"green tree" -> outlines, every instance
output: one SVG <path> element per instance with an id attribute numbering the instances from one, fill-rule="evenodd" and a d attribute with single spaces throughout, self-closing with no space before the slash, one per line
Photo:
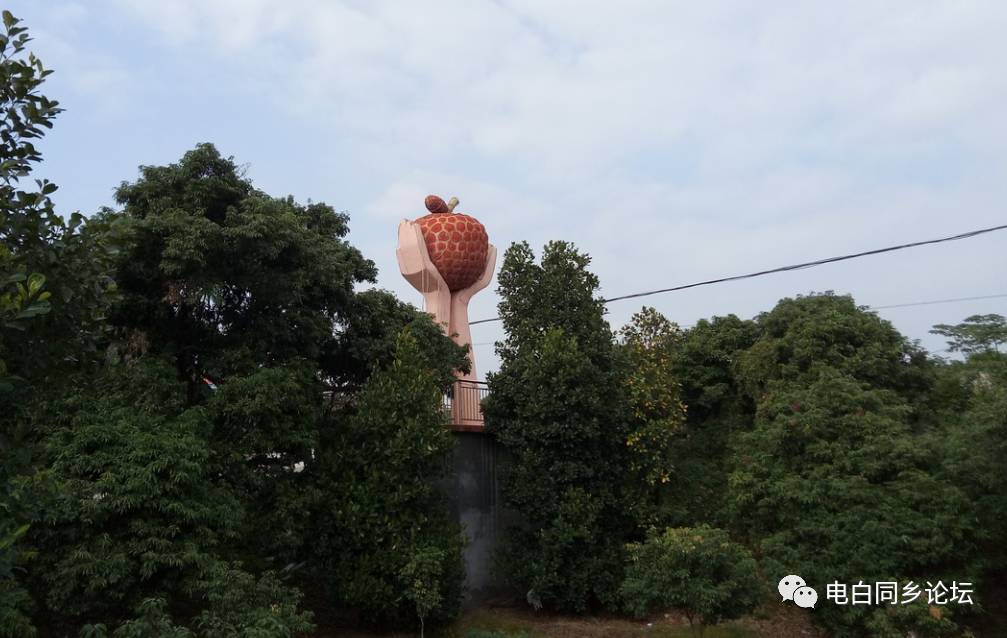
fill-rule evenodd
<path id="1" fill-rule="evenodd" d="M 759 317 L 763 331 L 758 341 L 739 357 L 737 368 L 742 386 L 758 407 L 753 428 L 732 438 L 729 510 L 733 526 L 753 546 L 770 581 L 792 572 L 821 587 L 835 580 L 847 583 L 965 578 L 967 559 L 974 551 L 971 502 L 960 489 L 940 476 L 944 447 L 923 414 L 918 400 L 932 382 L 933 367 L 919 360 L 918 352 L 887 323 L 857 308 L 849 298 L 821 295 L 781 301 L 774 310 Z M 869 632 L 914 630 L 930 623 L 926 608 L 916 607 L 895 618 L 870 608 L 827 606 L 814 615 L 838 636 L 857 636 Z"/>
<path id="2" fill-rule="evenodd" d="M 731 438 L 737 433 L 750 428 L 754 417 L 754 403 L 740 391 L 734 368 L 739 356 L 755 343 L 760 331 L 756 323 L 731 315 L 700 320 L 679 338 L 672 362 L 674 377 L 681 382 L 681 395 L 687 407 L 686 422 L 672 443 L 671 454 L 675 469 L 665 487 L 661 510 L 662 523 L 671 526 L 692 526 L 703 523 L 716 526 L 727 526 L 726 510 L 728 461 Z"/>
<path id="3" fill-rule="evenodd" d="M 116 191 L 122 212 L 103 211 L 99 222 L 120 247 L 113 264 L 120 297 L 109 315 L 111 346 L 104 360 L 65 376 L 62 396 L 37 396 L 25 411 L 32 423 L 43 425 L 37 465 L 47 471 L 17 484 L 35 490 L 35 524 L 23 538 L 38 554 L 24 579 L 32 585 L 41 618 L 70 629 L 86 619 L 120 632 L 150 620 L 151 608 L 142 601 L 164 599 L 167 622 L 183 629 L 214 627 L 221 636 L 245 622 L 283 625 L 289 633 L 301 632 L 307 621 L 296 605 L 297 591 L 270 578 L 272 570 L 311 586 L 308 567 L 320 559 L 315 540 L 331 530 L 319 528 L 318 504 L 344 499 L 352 487 L 327 465 L 339 457 L 360 458 L 361 450 L 384 443 L 384 430 L 367 429 L 373 440 L 346 437 L 347 424 L 359 406 L 358 396 L 372 369 L 393 359 L 395 335 L 407 324 L 416 336 L 420 358 L 440 385 L 465 355 L 426 316 L 382 291 L 355 293 L 354 286 L 374 278 L 374 266 L 346 241 L 347 217 L 322 204 L 299 205 L 291 198 L 273 198 L 260 191 L 210 145 L 201 145 L 170 166 L 142 168 L 141 179 Z M 292 611 L 262 615 L 259 603 L 236 606 L 227 600 L 266 600 L 251 590 L 275 592 L 265 608 Z M 371 604 L 399 609 L 406 584 L 397 581 L 394 596 Z M 414 481 L 413 467 L 403 462 L 396 483 Z M 343 525 L 336 547 L 361 532 Z M 445 591 L 444 610 L 459 598 Z M 61 494 L 76 493 L 80 500 L 68 504 Z"/>
<path id="4" fill-rule="evenodd" d="M 951 361 L 941 368 L 934 394 L 935 417 L 941 425 L 939 435 L 944 447 L 943 477 L 960 487 L 969 497 L 974 506 L 976 519 L 975 527 L 980 547 L 974 558 L 976 569 L 984 576 L 976 585 L 991 616 L 983 621 L 991 626 L 976 627 L 976 635 L 993 635 L 1004 632 L 1005 610 L 1001 602 L 1007 583 L 1007 549 L 1004 544 L 1007 533 L 1007 471 L 1003 462 L 1007 451 L 1007 354 L 990 351 L 968 353 L 964 361 Z"/>
<path id="5" fill-rule="evenodd" d="M 954 352 L 973 353 L 991 351 L 999 352 L 1001 345 L 1007 342 L 1007 320 L 1004 316 L 996 314 L 971 315 L 961 323 L 955 325 L 943 324 L 936 324 L 930 333 L 944 336 L 948 338 L 949 351 Z"/>
<path id="6" fill-rule="evenodd" d="M 794 572 L 820 587 L 835 580 L 846 583 L 913 580 L 923 582 L 941 577 L 967 579 L 956 571 L 974 547 L 969 501 L 961 491 L 937 475 L 938 452 L 925 437 L 914 436 L 908 420 L 909 406 L 890 390 L 871 389 L 832 368 L 823 368 L 815 379 L 774 389 L 771 396 L 760 403 L 755 429 L 736 438 L 729 507 L 735 522 L 762 557 L 763 567 L 770 581 Z M 872 611 L 866 608 L 829 606 L 815 614 L 838 635 L 859 635 Z"/>
<path id="7" fill-rule="evenodd" d="M 798 380 L 824 367 L 836 369 L 876 388 L 891 389 L 910 400 L 929 391 L 932 380 L 932 369 L 924 351 L 901 335 L 889 322 L 859 308 L 851 297 L 827 292 L 783 299 L 772 310 L 757 317 L 760 338 L 738 358 L 735 371 L 744 392 L 755 401 L 759 400 L 774 381 Z"/>
<path id="8" fill-rule="evenodd" d="M 209 438 L 211 425 L 202 407 L 186 407 L 184 387 L 168 363 L 149 356 L 129 364 L 110 366 L 79 392 L 49 404 L 43 455 L 51 461 L 46 472 L 31 477 L 33 492 L 40 497 L 40 512 L 29 537 L 36 554 L 29 583 L 48 612 L 43 621 L 50 631 L 72 630 L 86 619 L 111 626 L 121 623 L 125 611 L 140 608 L 146 599 L 159 598 L 170 601 L 169 614 L 184 619 L 202 608 L 201 598 L 225 594 L 226 587 L 237 587 L 253 578 L 231 562 L 235 557 L 232 546 L 241 529 L 244 513 L 241 503 L 215 475 Z M 273 598 L 262 603 L 266 611 L 298 595 L 276 587 Z M 287 620 L 293 629 L 307 622 L 302 613 L 292 613 Z M 227 609 L 206 611 L 215 619 Z"/>
<path id="9" fill-rule="evenodd" d="M 406 598 L 413 602 L 420 625 L 420 637 L 424 638 L 426 618 L 444 602 L 444 597 L 440 587 L 446 562 L 444 552 L 433 548 L 426 548 L 417 552 L 402 569 L 399 576 L 406 588 Z"/>
<path id="10" fill-rule="evenodd" d="M 752 611 L 760 599 L 761 588 L 756 562 L 746 549 L 731 541 L 726 531 L 706 526 L 692 528 L 668 528 L 662 532 L 652 531 L 645 542 L 632 544 L 628 548 L 628 567 L 620 591 L 626 609 L 638 617 L 676 609 L 685 614 L 695 635 L 702 636 L 707 626 L 737 618 Z"/>
<path id="11" fill-rule="evenodd" d="M 599 604 L 613 604 L 621 577 L 621 545 L 633 524 L 626 497 L 626 469 L 632 463 L 627 441 L 630 434 L 629 411 L 623 388 L 624 371 L 619 365 L 612 333 L 603 316 L 603 304 L 597 296 L 598 279 L 587 270 L 590 259 L 565 242 L 550 242 L 538 265 L 528 244 L 515 244 L 507 251 L 498 278 L 502 300 L 498 308 L 508 337 L 497 347 L 503 364 L 499 372 L 488 376 L 490 393 L 483 406 L 487 427 L 513 455 L 502 479 L 505 500 L 527 521 L 525 526 L 511 531 L 502 553 L 502 562 L 512 582 L 528 591 L 530 603 L 580 612 Z"/>
<path id="12" fill-rule="evenodd" d="M 372 279 L 375 267 L 345 240 L 348 219 L 324 204 L 299 205 L 292 197 L 274 198 L 256 189 L 230 158 L 223 158 L 211 144 L 200 145 L 169 166 L 144 166 L 138 181 L 121 185 L 115 193 L 121 212 L 106 211 L 105 218 L 120 232 L 122 248 L 116 255 L 115 275 L 121 297 L 109 318 L 117 333 L 113 352 L 124 361 L 147 358 L 171 362 L 175 378 L 182 384 L 184 408 L 197 408 L 209 453 L 206 463 L 223 495 L 238 500 L 243 521 L 228 544 L 255 572 L 282 568 L 293 559 L 305 530 L 291 503 L 308 483 L 314 450 L 320 447 L 325 384 L 329 374 L 322 368 L 337 345 L 336 327 L 350 304 L 355 284 Z"/>
<path id="13" fill-rule="evenodd" d="M 681 337 L 679 327 L 652 308 L 645 308 L 633 316 L 629 324 L 620 330 L 620 352 L 626 375 L 625 385 L 630 417 L 630 430 L 626 442 L 630 450 L 630 468 L 634 474 L 630 484 L 639 492 L 639 503 L 634 508 L 634 517 L 640 523 L 655 524 L 658 504 L 663 487 L 669 482 L 674 471 L 673 450 L 676 436 L 680 434 L 685 420 L 686 408 L 682 401 L 680 384 L 676 377 L 673 362 Z"/>
<path id="14" fill-rule="evenodd" d="M 400 625 L 451 619 L 458 611 L 463 577 L 461 528 L 449 517 L 446 501 L 435 483 L 444 475 L 454 442 L 442 407 L 443 387 L 427 364 L 418 342 L 407 328 L 400 334 L 392 363 L 374 373 L 361 394 L 355 412 L 340 431 L 336 442 L 320 459 L 331 484 L 341 486 L 337 492 L 319 492 L 320 500 L 312 506 L 316 519 L 311 554 L 318 560 L 315 568 L 326 580 L 337 601 L 358 611 L 369 620 Z"/>
<path id="15" fill-rule="evenodd" d="M 347 241 L 348 217 L 321 203 L 299 204 L 290 197 L 274 198 L 256 189 L 231 158 L 224 158 L 211 144 L 201 144 L 172 165 L 142 167 L 139 181 L 122 184 L 115 195 L 124 208 L 118 216 L 125 246 L 118 255 L 117 276 L 122 299 L 112 317 L 119 330 L 122 356 L 152 355 L 171 359 L 178 378 L 186 386 L 187 405 L 205 405 L 212 424 L 213 465 L 243 500 L 251 522 L 242 537 L 250 556 L 263 559 L 259 568 L 276 568 L 299 560 L 297 552 L 310 533 L 298 511 L 308 490 L 341 490 L 335 483 L 319 487 L 319 461 L 336 442 L 355 395 L 375 365 L 390 360 L 396 333 L 406 324 L 412 325 L 426 355 L 442 377 L 464 356 L 425 316 L 382 292 L 354 293 L 354 285 L 374 280 L 375 266 Z"/>
<path id="16" fill-rule="evenodd" d="M 26 28 L 9 11 L 3 11 L 0 38 L 0 191 L 0 314 L 3 320 L 0 335 L 0 628 L 23 636 L 32 632 L 24 612 L 28 603 L 25 593 L 13 579 L 15 567 L 28 557 L 19 549 L 36 497 L 15 486 L 20 477 L 36 470 L 32 444 L 36 433 L 27 409 L 34 398 L 43 393 L 59 394 L 65 372 L 94 362 L 100 350 L 101 320 L 108 303 L 110 288 L 107 252 L 92 228 L 76 213 L 66 220 L 57 213 L 50 198 L 57 186 L 43 179 L 29 180 L 42 157 L 35 145 L 61 111 L 57 102 L 40 94 L 45 79 L 52 73 L 26 48 L 30 39 Z M 26 388 L 40 389 L 26 394 Z"/>
<path id="17" fill-rule="evenodd" d="M 187 383 L 190 401 L 196 401 L 205 376 L 215 380 L 253 372 L 263 365 L 273 366 L 304 360 L 318 368 L 338 343 L 334 324 L 347 314 L 356 284 L 374 280 L 375 267 L 344 239 L 349 230 L 348 217 L 321 203 L 299 205 L 291 198 L 273 198 L 255 189 L 230 158 L 223 158 L 211 144 L 200 144 L 174 165 L 141 167 L 141 180 L 120 186 L 115 196 L 123 208 L 128 247 L 119 254 L 117 278 L 124 299 L 113 319 L 125 331 L 129 342 L 144 350 L 172 357 L 179 377 Z"/>

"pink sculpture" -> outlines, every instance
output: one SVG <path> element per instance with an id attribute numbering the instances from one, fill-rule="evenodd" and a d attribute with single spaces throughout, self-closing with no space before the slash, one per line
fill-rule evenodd
<path id="1" fill-rule="evenodd" d="M 469 347 L 470 372 L 465 375 L 459 374 L 460 379 L 474 382 L 477 378 L 468 317 L 468 304 L 474 294 L 486 287 L 492 278 L 496 259 L 496 248 L 488 242 L 488 237 L 482 224 L 469 215 L 452 212 L 459 202 L 455 197 L 447 204 L 439 197 L 431 195 L 426 198 L 425 204 L 430 213 L 413 221 L 405 220 L 399 223 L 397 255 L 401 273 L 424 297 L 426 309 L 458 344 Z"/>

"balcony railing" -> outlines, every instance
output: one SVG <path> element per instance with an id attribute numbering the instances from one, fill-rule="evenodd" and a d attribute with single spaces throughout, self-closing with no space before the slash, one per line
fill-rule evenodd
<path id="1" fill-rule="evenodd" d="M 481 402 L 488 394 L 488 388 L 485 382 L 477 381 L 460 380 L 455 382 L 444 396 L 444 408 L 450 417 L 452 428 L 459 431 L 482 431 L 484 427 L 484 421 L 481 409 Z"/>

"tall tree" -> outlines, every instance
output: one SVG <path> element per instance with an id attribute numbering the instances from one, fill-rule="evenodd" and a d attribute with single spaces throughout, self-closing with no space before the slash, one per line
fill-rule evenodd
<path id="1" fill-rule="evenodd" d="M 629 411 L 629 431 L 626 442 L 630 452 L 630 468 L 633 474 L 629 481 L 629 493 L 637 492 L 637 503 L 633 505 L 634 517 L 642 527 L 657 524 L 660 497 L 676 470 L 674 460 L 674 444 L 685 423 L 686 407 L 681 398 L 681 385 L 676 377 L 673 362 L 681 337 L 679 327 L 652 308 L 645 307 L 633 316 L 629 324 L 620 330 L 619 352 L 625 372 L 624 382 Z"/>
<path id="2" fill-rule="evenodd" d="M 763 335 L 739 359 L 740 381 L 757 407 L 753 428 L 734 437 L 728 504 L 733 528 L 744 534 L 760 555 L 770 580 L 794 572 L 821 587 L 836 580 L 843 583 L 967 578 L 965 561 L 975 544 L 969 499 L 957 486 L 941 477 L 942 447 L 920 423 L 919 408 L 911 402 L 923 388 L 914 349 L 889 324 L 857 308 L 850 298 L 827 295 L 784 300 L 759 319 Z M 925 606 L 892 617 L 874 608 L 826 606 L 814 615 L 839 637 L 917 630 L 935 624 Z"/>
<path id="3" fill-rule="evenodd" d="M 389 362 L 397 332 L 406 324 L 415 324 L 415 334 L 442 378 L 463 360 L 461 352 L 423 315 L 383 292 L 354 293 L 354 285 L 374 280 L 375 265 L 347 241 L 348 217 L 321 203 L 299 205 L 292 197 L 274 198 L 256 189 L 231 158 L 224 158 L 211 144 L 201 144 L 172 165 L 142 167 L 139 181 L 124 184 L 117 190 L 127 248 L 120 252 L 117 276 L 123 300 L 113 318 L 120 330 L 126 357 L 142 354 L 169 358 L 186 389 L 189 405 L 206 404 L 214 423 L 213 442 L 222 474 L 247 496 L 256 523 L 248 538 L 256 547 L 264 525 L 280 553 L 293 552 L 299 535 L 284 504 L 313 480 L 312 471 L 341 420 L 335 409 L 346 406 L 346 398 L 361 387 L 375 364 Z M 324 391 L 331 392 L 328 406 L 320 402 Z"/>
<path id="4" fill-rule="evenodd" d="M 121 244 L 113 265 L 121 297 L 109 316 L 114 332 L 108 355 L 96 371 L 79 375 L 63 399 L 41 402 L 34 420 L 44 425 L 40 459 L 53 483 L 21 481 L 38 492 L 36 521 L 49 526 L 30 530 L 26 537 L 40 556 L 29 577 L 44 616 L 70 629 L 89 617 L 106 625 L 169 622 L 239 627 L 211 602 L 241 599 L 247 589 L 249 618 L 258 618 L 258 603 L 285 609 L 284 632 L 302 631 L 306 621 L 296 606 L 297 591 L 269 576 L 275 571 L 300 579 L 315 560 L 316 504 L 337 501 L 351 488 L 326 468 L 338 455 L 357 456 L 347 445 L 380 445 L 385 435 L 377 426 L 366 431 L 372 440 L 346 438 L 345 431 L 372 369 L 394 359 L 396 334 L 407 324 L 416 336 L 418 355 L 441 385 L 465 355 L 423 314 L 380 291 L 357 293 L 353 288 L 374 278 L 375 266 L 346 241 L 348 218 L 324 204 L 299 205 L 292 197 L 274 198 L 256 189 L 232 160 L 203 143 L 172 165 L 142 167 L 140 179 L 117 189 L 121 212 L 105 211 L 100 217 Z M 59 494 L 98 494 L 93 503 L 81 498 L 69 506 Z M 416 478 L 405 463 L 395 480 L 404 485 Z M 341 544 L 361 530 L 344 527 Z M 394 598 L 375 601 L 376 607 L 399 605 Z M 447 608 L 458 599 L 444 593 Z M 163 598 L 164 606 L 144 603 Z"/>
<path id="5" fill-rule="evenodd" d="M 375 267 L 345 240 L 348 218 L 324 204 L 299 205 L 291 198 L 274 198 L 254 188 L 231 158 L 223 158 L 211 144 L 201 144 L 172 165 L 141 167 L 141 179 L 121 185 L 115 194 L 123 209 L 118 215 L 126 241 L 118 256 L 116 275 L 122 299 L 111 318 L 119 331 L 121 355 L 127 358 L 156 357 L 171 361 L 189 406 L 205 405 L 213 426 L 209 443 L 216 452 L 210 461 L 250 509 L 249 527 L 241 537 L 252 547 L 261 547 L 261 537 L 271 539 L 270 556 L 297 543 L 282 501 L 309 478 L 293 469 L 312 464 L 312 450 L 319 448 L 324 372 L 322 365 L 337 347 L 336 326 L 351 304 L 355 284 L 373 279 Z"/>
<path id="6" fill-rule="evenodd" d="M 222 157 L 212 145 L 202 143 L 173 165 L 141 167 L 141 180 L 120 186 L 116 194 L 127 223 L 129 247 L 120 254 L 117 276 L 124 300 L 113 319 L 139 347 L 174 359 L 179 377 L 189 385 L 190 400 L 194 400 L 204 376 L 215 379 L 300 360 L 318 367 L 326 354 L 336 347 L 334 323 L 345 316 L 353 298 L 353 285 L 374 280 L 375 266 L 346 241 L 348 217 L 321 203 L 300 205 L 291 198 L 275 198 L 255 189 L 231 159 Z"/>
<path id="7" fill-rule="evenodd" d="M 504 562 L 513 582 L 525 589 L 531 604 L 580 611 L 599 604 L 613 604 L 621 577 L 621 545 L 632 522 L 625 501 L 624 476 L 631 463 L 626 442 L 630 431 L 628 409 L 612 333 L 603 316 L 603 305 L 597 295 L 598 279 L 587 270 L 590 259 L 566 242 L 552 242 L 546 245 L 540 264 L 526 243 L 514 244 L 507 252 L 498 278 L 502 300 L 498 308 L 508 337 L 497 347 L 503 364 L 499 372 L 488 376 L 490 394 L 483 404 L 487 427 L 514 456 L 502 480 L 505 498 L 526 520 L 527 526 L 512 531 L 504 552 Z"/>

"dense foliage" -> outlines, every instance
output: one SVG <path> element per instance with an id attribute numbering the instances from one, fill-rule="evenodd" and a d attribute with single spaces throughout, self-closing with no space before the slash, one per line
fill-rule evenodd
<path id="1" fill-rule="evenodd" d="M 995 406 L 1005 378 L 995 372 L 1004 359 L 991 348 L 954 364 L 928 357 L 886 322 L 856 306 L 850 298 L 827 293 L 782 300 L 773 310 L 747 322 L 729 317 L 700 322 L 683 335 L 675 364 L 690 413 L 676 452 L 677 467 L 691 468 L 689 479 L 674 474 L 664 510 L 669 525 L 717 524 L 728 528 L 757 554 L 768 584 L 788 573 L 800 573 L 823 594 L 826 583 L 959 580 L 979 583 L 992 600 L 1004 566 L 993 544 L 1003 545 L 1004 529 L 990 517 L 1003 511 L 1003 464 L 994 460 L 1005 421 Z M 976 607 L 909 605 L 893 608 L 820 605 L 813 616 L 836 636 L 957 635 L 963 625 L 975 622 Z"/>
<path id="2" fill-rule="evenodd" d="M 688 526 L 704 523 L 722 527 L 728 524 L 726 511 L 728 464 L 728 444 L 734 434 L 747 428 L 753 412 L 751 402 L 741 391 L 733 370 L 737 358 L 754 343 L 759 334 L 756 323 L 730 316 L 701 320 L 681 335 L 672 363 L 673 374 L 681 384 L 682 398 L 687 407 L 687 417 L 683 428 L 672 444 L 672 454 L 675 464 L 662 504 L 663 523 L 670 526 Z"/>
<path id="3" fill-rule="evenodd" d="M 485 423 L 514 457 L 504 476 L 504 494 L 508 504 L 521 514 L 527 525 L 513 529 L 502 559 L 507 573 L 533 604 L 578 611 L 602 604 L 614 604 L 621 571 L 621 543 L 628 525 L 622 469 L 629 465 L 627 438 L 630 431 L 613 336 L 603 317 L 603 307 L 596 295 L 598 279 L 587 271 L 588 258 L 563 241 L 547 245 L 539 265 L 527 244 L 516 244 L 507 251 L 499 276 L 501 300 L 499 308 L 508 337 L 498 348 L 503 363 L 499 372 L 488 376 L 490 395 L 484 402 Z"/>
<path id="4" fill-rule="evenodd" d="M 48 72 L 32 54 L 21 59 L 28 36 L 7 12 L 3 45 L 3 141 L 2 290 L 4 372 L 0 538 L 0 623 L 4 635 L 115 635 L 276 636 L 302 634 L 312 626 L 297 588 L 307 586 L 330 607 L 353 606 L 366 598 L 369 615 L 409 625 L 451 617 L 461 597 L 461 538 L 434 486 L 452 441 L 443 424 L 439 395 L 466 357 L 428 317 L 383 291 L 356 292 L 355 286 L 374 280 L 375 266 L 346 241 L 348 217 L 323 204 L 272 197 L 256 189 L 234 162 L 208 144 L 199 145 L 175 164 L 142 167 L 140 179 L 117 188 L 118 210 L 105 209 L 89 219 L 59 216 L 49 197 L 56 187 L 41 180 L 35 193 L 19 189 L 39 156 L 31 145 L 60 109 L 37 91 Z M 46 393 L 20 391 L 26 387 L 47 387 Z M 384 511 L 377 522 L 367 512 Z"/>
<path id="5" fill-rule="evenodd" d="M 444 474 L 453 442 L 441 407 L 443 387 L 425 366 L 417 342 L 408 330 L 400 335 L 392 364 L 372 375 L 361 395 L 355 412 L 338 434 L 338 440 L 320 460 L 328 481 L 341 489 L 320 493 L 310 554 L 320 561 L 314 566 L 341 600 L 369 618 L 411 624 L 413 619 L 441 621 L 455 616 L 460 602 L 463 573 L 461 559 L 462 539 L 460 526 L 449 519 L 443 499 L 434 482 Z"/>
<path id="6" fill-rule="evenodd" d="M 976 583 L 993 597 L 1004 576 L 1005 500 L 1005 356 L 996 351 L 996 321 L 983 320 L 981 347 L 969 347 L 967 361 L 949 363 L 929 356 L 885 321 L 859 307 L 850 298 L 827 293 L 782 300 L 774 309 L 749 322 L 732 316 L 703 320 L 683 333 L 649 309 L 636 316 L 617 347 L 625 373 L 605 378 L 609 386 L 581 384 L 597 374 L 581 353 L 584 342 L 603 352 L 612 335 L 583 328 L 599 324 L 584 319 L 581 329 L 591 340 L 569 338 L 549 320 L 571 316 L 570 292 L 587 280 L 586 261 L 568 260 L 565 276 L 554 258 L 535 266 L 525 246 L 510 251 L 501 274 L 502 314 L 509 336 L 500 349 L 504 365 L 492 381 L 486 416 L 504 444 L 517 454 L 514 473 L 505 478 L 511 502 L 536 523 L 514 533 L 519 549 L 503 555 L 517 581 L 528 588 L 531 602 L 576 609 L 609 599 L 591 599 L 582 582 L 605 583 L 590 575 L 592 551 L 616 551 L 588 543 L 599 534 L 634 541 L 634 526 L 721 527 L 758 557 L 765 584 L 795 571 L 817 585 L 824 600 L 826 583 L 961 581 Z M 977 621 L 977 607 L 907 605 L 894 608 L 822 604 L 813 617 L 837 636 L 955 635 Z M 589 481 L 612 464 L 623 470 L 605 486 L 625 517 L 619 527 L 588 506 L 598 492 Z M 663 462 L 649 465 L 657 474 L 639 474 L 640 457 L 616 450 L 614 433 L 622 432 L 630 448 L 653 427 L 661 436 L 648 442 Z M 621 592 L 635 612 L 651 609 L 636 573 L 623 582 Z M 602 409 L 607 410 L 610 439 L 596 439 L 578 429 Z M 633 491 L 655 480 L 663 487 L 652 508 L 641 507 Z M 579 487 L 577 517 L 556 504 L 572 483 Z M 580 593 L 575 599 L 541 598 L 542 583 Z M 536 319 L 534 299 L 544 306 L 562 289 L 555 311 Z M 956 343 L 977 324 L 973 317 L 948 335 Z M 689 408 L 684 423 L 668 408 L 681 399 Z M 560 435 L 571 430 L 583 437 L 576 446 Z M 582 295 L 581 310 L 589 318 L 591 295 Z M 578 484 L 562 472 L 579 467 Z M 603 392 L 605 408 L 591 405 Z M 631 552 L 642 552 L 639 542 L 630 544 Z M 650 342 L 646 357 L 638 346 Z"/>
<path id="7" fill-rule="evenodd" d="M 605 320 L 597 293 L 598 279 L 587 270 L 590 259 L 565 242 L 548 243 L 539 264 L 527 244 L 516 244 L 507 251 L 499 276 L 501 300 L 499 308 L 508 338 L 497 347 L 503 363 L 499 372 L 488 376 L 490 395 L 483 404 L 487 427 L 509 451 L 513 460 L 505 469 L 503 488 L 506 501 L 521 514 L 525 525 L 512 529 L 501 559 L 505 570 L 533 604 L 578 611 L 616 604 L 622 569 L 622 543 L 640 536 L 645 525 L 655 522 L 660 490 L 672 473 L 671 443 L 685 416 L 670 365 L 679 330 L 652 308 L 636 315 L 617 340 Z"/>
<path id="8" fill-rule="evenodd" d="M 680 332 L 677 326 L 652 308 L 643 308 L 620 332 L 620 346 L 625 374 L 623 380 L 626 394 L 630 430 L 625 441 L 630 450 L 631 483 L 641 498 L 634 517 L 639 521 L 655 521 L 661 485 L 668 483 L 673 472 L 673 444 L 685 421 L 686 407 L 681 398 L 681 389 L 672 364 L 680 338 Z"/>
<path id="9" fill-rule="evenodd" d="M 668 528 L 661 532 L 652 531 L 645 542 L 632 544 L 628 549 L 629 567 L 620 591 L 628 611 L 639 617 L 658 612 L 678 610 L 683 611 L 697 635 L 702 635 L 706 626 L 737 618 L 752 611 L 760 600 L 761 589 L 756 562 L 745 548 L 732 541 L 724 530 L 703 526 L 692 528 Z"/>
<path id="10" fill-rule="evenodd" d="M 107 276 L 108 254 L 104 242 L 96 241 L 93 229 L 100 223 L 83 223 L 83 217 L 76 213 L 65 219 L 55 212 L 50 196 L 57 187 L 44 179 L 31 179 L 33 169 L 42 159 L 36 144 L 62 109 L 39 90 L 50 72 L 26 47 L 30 39 L 27 30 L 9 11 L 3 11 L 0 38 L 0 184 L 0 313 L 3 317 L 0 338 L 0 634 L 29 635 L 34 631 L 27 615 L 30 598 L 14 577 L 32 555 L 22 545 L 37 499 L 22 486 L 19 478 L 35 471 L 34 434 L 26 413 L 32 395 L 25 390 L 44 387 L 48 393 L 58 393 L 68 373 L 93 361 L 99 355 L 96 345 L 105 328 L 103 317 L 114 286 Z"/>

